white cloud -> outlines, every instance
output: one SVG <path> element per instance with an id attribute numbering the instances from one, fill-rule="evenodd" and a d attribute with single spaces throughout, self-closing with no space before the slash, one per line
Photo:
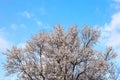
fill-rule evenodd
<path id="1" fill-rule="evenodd" d="M 110 5 L 113 9 L 118 10 L 120 10 L 120 0 L 112 0 L 112 3 Z"/>
<path id="2" fill-rule="evenodd" d="M 116 13 L 115 14 L 111 16 L 111 18 L 110 22 L 106 23 L 103 28 L 102 31 L 101 39 L 101 43 L 104 47 L 104 45 L 107 46 L 112 46 L 115 52 L 117 52 L 117 56 L 118 55 L 114 61 L 115 61 L 115 65 L 118 65 L 116 66 L 120 68 L 120 62 L 119 64 L 120 58 L 120 51 L 119 53 L 120 49 L 120 12 L 118 12 Z"/>
<path id="3" fill-rule="evenodd" d="M 115 58 L 116 64 L 117 66 L 117 63 L 119 68 L 120 66 L 119 62 L 120 60 L 120 53 L 119 55 L 120 51 L 119 53 L 120 47 L 120 12 L 117 13 L 116 13 L 111 17 L 111 21 L 110 22 L 105 24 L 102 31 L 102 38 L 101 43 L 103 43 L 103 45 L 112 46 L 113 47 L 116 52 L 117 50 L 117 55 L 118 55 L 116 59 Z"/>
<path id="4" fill-rule="evenodd" d="M 112 46 L 117 49 L 120 48 L 120 12 L 117 13 L 112 16 L 112 18 L 110 22 L 105 24 L 104 27 L 103 34 L 102 32 L 102 37 L 104 37 L 105 41 L 106 39 L 105 43 L 110 46 Z"/>
<path id="5" fill-rule="evenodd" d="M 5 28 L 0 28 L 0 52 L 2 52 L 9 48 L 11 47 L 9 46 L 11 46 L 9 41 L 5 38 L 7 34 L 7 32 L 5 32 Z"/>
<path id="6" fill-rule="evenodd" d="M 19 24 L 19 27 L 23 29 L 27 28 L 26 27 L 26 25 L 24 24 Z"/>
<path id="7" fill-rule="evenodd" d="M 42 26 L 42 22 L 40 21 L 36 21 L 36 22 L 38 26 Z"/>
<path id="8" fill-rule="evenodd" d="M 0 37 L 3 37 L 7 35 L 7 33 L 5 31 L 5 27 L 1 27 L 3 28 L 0 28 Z"/>
<path id="9" fill-rule="evenodd" d="M 4 51 L 10 47 L 10 45 L 8 41 L 3 38 L 0 38 L 0 52 Z"/>
<path id="10" fill-rule="evenodd" d="M 114 0 L 112 1 L 119 2 L 120 2 L 120 0 Z"/>
<path id="11" fill-rule="evenodd" d="M 22 43 L 20 43 L 16 46 L 19 48 L 25 48 L 26 43 L 24 42 Z"/>

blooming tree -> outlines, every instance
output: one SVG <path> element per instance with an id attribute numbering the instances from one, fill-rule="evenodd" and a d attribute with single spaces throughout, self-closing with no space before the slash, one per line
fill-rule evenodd
<path id="1" fill-rule="evenodd" d="M 106 48 L 106 51 L 104 52 L 99 51 L 95 49 L 95 46 L 98 41 L 98 39 L 100 36 L 100 31 L 96 28 L 92 28 L 88 26 L 84 27 L 83 28 L 80 32 L 78 31 L 77 26 L 73 26 L 68 29 L 69 30 L 65 32 L 62 26 L 60 25 L 56 26 L 58 27 L 54 27 L 54 31 L 49 32 L 51 33 L 44 32 L 40 32 L 36 35 L 32 37 L 32 39 L 27 41 L 25 47 L 23 48 L 17 48 L 15 45 L 11 50 L 7 50 L 7 52 L 5 54 L 7 58 L 7 62 L 4 65 L 5 68 L 7 72 L 7 75 L 13 74 L 17 74 L 18 80 L 115 80 L 115 77 L 114 64 L 111 62 L 113 58 L 117 57 L 116 56 L 113 51 L 111 47 Z"/>

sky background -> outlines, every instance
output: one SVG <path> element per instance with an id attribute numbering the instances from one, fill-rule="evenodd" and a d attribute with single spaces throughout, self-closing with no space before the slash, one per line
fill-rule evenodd
<path id="1" fill-rule="evenodd" d="M 46 31 L 50 31 L 51 30 L 53 25 L 57 25 L 60 24 L 66 29 L 68 29 L 68 27 L 73 25 L 77 25 L 79 29 L 84 26 L 87 25 L 88 25 L 92 27 L 98 26 L 101 31 L 101 35 L 100 42 L 98 42 L 102 45 L 97 46 L 100 48 L 104 46 L 113 46 L 115 50 L 119 53 L 120 47 L 120 0 L 0 0 L 0 80 L 13 80 L 14 76 L 6 77 L 4 76 L 5 72 L 3 69 L 2 64 L 3 63 L 6 61 L 4 56 L 2 54 L 7 48 L 9 49 L 12 47 L 10 46 L 16 45 L 19 47 L 24 46 L 25 42 L 30 39 L 32 35 L 35 35 L 38 31 L 42 30 Z M 120 56 L 118 55 L 118 61 L 119 63 L 119 58 Z"/>

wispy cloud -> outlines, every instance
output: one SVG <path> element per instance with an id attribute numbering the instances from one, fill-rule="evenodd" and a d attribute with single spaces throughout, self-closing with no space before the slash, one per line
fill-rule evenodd
<path id="1" fill-rule="evenodd" d="M 43 24 L 41 20 L 39 20 L 37 15 L 33 14 L 32 14 L 26 10 L 27 11 L 24 11 L 18 14 L 21 16 L 26 17 L 26 18 L 31 20 L 35 23 L 36 23 L 37 26 L 42 26 Z M 45 9 L 41 7 L 40 9 L 39 7 L 39 10 L 40 14 L 44 15 L 45 13 Z M 19 26 L 15 24 L 12 24 L 11 27 L 11 29 L 16 30 L 17 27 L 15 26 Z M 23 27 L 25 28 L 25 25 L 23 24 L 21 25 L 18 25 Z"/>
<path id="2" fill-rule="evenodd" d="M 26 25 L 22 23 L 23 24 L 18 24 L 14 23 L 12 24 L 11 24 L 10 28 L 13 30 L 21 29 L 25 29 L 26 27 Z"/>
<path id="3" fill-rule="evenodd" d="M 21 15 L 29 19 L 33 16 L 32 15 L 30 12 L 26 11 L 25 11 L 21 13 Z"/>
<path id="4" fill-rule="evenodd" d="M 42 26 L 42 22 L 37 20 L 36 22 L 38 26 Z"/>
<path id="5" fill-rule="evenodd" d="M 16 24 L 11 24 L 10 28 L 13 30 L 16 30 L 17 26 Z"/>
<path id="6" fill-rule="evenodd" d="M 46 13 L 46 11 L 44 7 L 40 7 L 39 10 L 41 15 L 45 15 Z"/>

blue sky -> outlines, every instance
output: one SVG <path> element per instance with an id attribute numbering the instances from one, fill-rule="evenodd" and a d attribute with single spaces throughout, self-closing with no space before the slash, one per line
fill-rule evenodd
<path id="1" fill-rule="evenodd" d="M 66 30 L 69 26 L 74 25 L 78 25 L 79 29 L 80 28 L 85 25 L 96 26 L 98 26 L 101 30 L 102 34 L 100 39 L 102 44 L 105 44 L 105 46 L 110 45 L 112 45 L 118 52 L 120 49 L 120 4 L 120 0 L 0 0 L 0 52 L 3 52 L 7 49 L 5 48 L 9 48 L 14 45 L 20 46 L 24 46 L 25 42 L 25 41 L 30 39 L 32 35 L 36 34 L 38 31 L 42 30 L 49 31 L 51 30 L 53 25 L 61 24 Z M 2 67 L 2 65 L 0 65 L 0 80 L 14 80 L 10 77 L 6 78 L 4 77 L 4 73 L 5 73 Z M 0 64 L 4 62 L 5 62 L 5 58 L 1 53 L 0 55 L 0 60 L 1 58 Z"/>

